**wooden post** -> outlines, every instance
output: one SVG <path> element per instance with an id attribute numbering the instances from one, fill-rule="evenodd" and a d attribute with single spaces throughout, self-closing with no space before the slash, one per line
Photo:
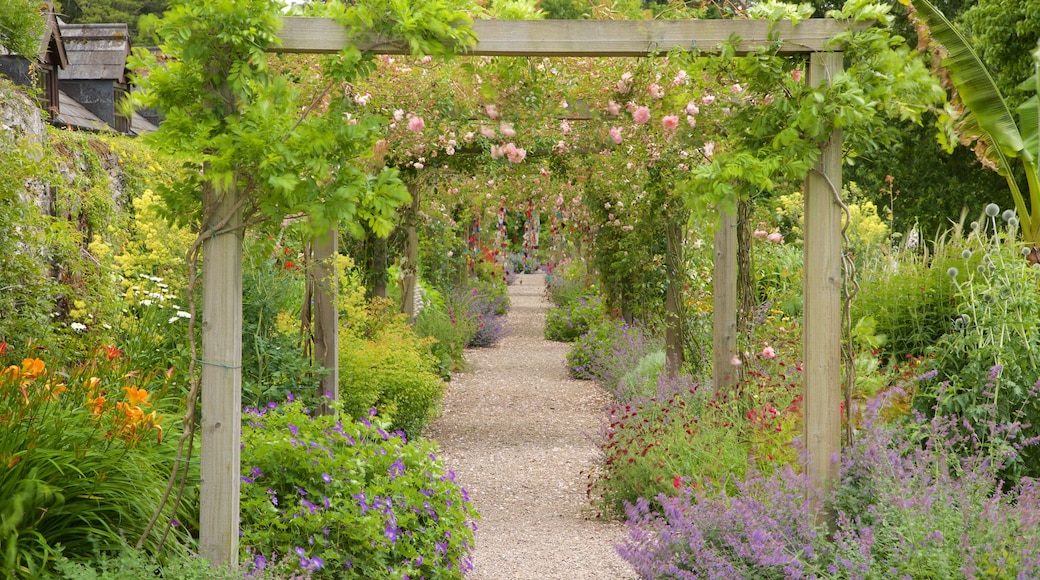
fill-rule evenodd
<path id="1" fill-rule="evenodd" d="M 411 207 L 404 220 L 407 236 L 405 252 L 401 265 L 402 281 L 403 285 L 401 295 L 401 312 L 407 316 L 410 322 L 414 322 L 417 312 L 415 307 L 416 295 L 418 283 L 418 264 L 419 254 L 417 224 L 419 216 L 419 185 L 413 181 L 408 182 L 408 189 L 412 199 Z"/>
<path id="2" fill-rule="evenodd" d="M 840 361 L 841 319 L 841 212 L 833 190 L 840 193 L 842 184 L 842 134 L 837 128 L 823 148 L 820 157 L 805 183 L 804 266 L 804 436 L 808 457 L 806 471 L 821 491 L 828 491 L 838 476 L 839 465 L 836 460 L 840 452 L 841 440 L 840 406 L 841 394 Z M 843 67 L 842 55 L 838 53 L 812 53 L 807 81 L 813 85 L 828 83 Z"/>
<path id="3" fill-rule="evenodd" d="M 718 215 L 720 220 L 714 235 L 713 293 L 714 312 L 713 317 L 713 382 L 715 391 L 724 391 L 732 389 L 736 383 L 737 370 L 731 362 L 736 353 L 737 272 L 737 261 L 736 214 L 719 210 Z"/>
<path id="4" fill-rule="evenodd" d="M 677 380 L 684 362 L 683 341 L 684 319 L 682 315 L 681 300 L 684 273 L 682 256 L 684 224 L 673 215 L 667 215 L 665 219 L 666 251 L 666 269 L 668 278 L 665 295 L 665 335 L 666 359 L 665 366 L 666 376 L 671 380 Z"/>
<path id="5" fill-rule="evenodd" d="M 205 216 L 204 231 L 215 230 L 215 235 L 205 240 L 203 248 L 203 301 L 201 381 L 202 404 L 201 437 L 200 554 L 214 566 L 233 567 L 238 564 L 240 474 L 242 321 L 242 231 L 220 232 L 241 225 L 241 211 L 238 194 L 233 185 L 220 192 L 211 184 L 205 184 L 203 194 Z"/>
<path id="6" fill-rule="evenodd" d="M 337 306 L 338 286 L 336 259 L 338 252 L 338 229 L 332 226 L 327 233 L 314 239 L 313 285 L 314 289 L 314 359 L 321 363 L 327 373 L 320 383 L 322 394 L 332 400 L 338 400 L 338 310 Z"/>

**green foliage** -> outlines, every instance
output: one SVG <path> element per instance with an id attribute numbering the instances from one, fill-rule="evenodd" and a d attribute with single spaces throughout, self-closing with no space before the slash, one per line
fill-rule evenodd
<path id="1" fill-rule="evenodd" d="M 959 15 L 959 20 L 970 35 L 972 45 L 992 74 L 999 89 L 1014 107 L 1028 98 L 1028 92 L 1022 92 L 1020 85 L 1035 74 L 1035 66 L 1032 54 L 1037 48 L 1037 42 L 1040 37 L 1040 4 L 1035 0 L 979 0 Z M 956 15 L 943 11 L 952 21 Z"/>
<path id="2" fill-rule="evenodd" d="M 10 365 L 0 356 L 0 427 L 0 568 L 8 577 L 33 578 L 47 571 L 59 555 L 74 561 L 90 560 L 97 552 L 118 552 L 125 538 L 137 539 L 157 508 L 176 449 L 176 433 L 163 434 L 162 417 L 153 408 L 163 399 L 163 392 L 149 392 L 140 387 L 149 383 L 146 373 L 131 372 L 114 347 L 97 354 L 88 365 L 64 371 L 49 371 L 42 359 L 28 358 L 19 365 Z M 179 521 L 161 554 L 157 552 L 162 528 L 158 526 L 145 538 L 144 547 L 153 556 L 173 555 L 190 542 L 187 531 L 197 516 L 184 508 L 176 516 Z M 167 522 L 173 515 L 168 503 L 163 514 Z M 190 488 L 184 505 L 194 505 Z"/>
<path id="3" fill-rule="evenodd" d="M 58 289 L 57 282 L 47 275 L 45 264 L 51 253 L 49 246 L 59 228 L 31 199 L 25 185 L 29 178 L 48 175 L 49 166 L 40 161 L 43 149 L 26 137 L 15 137 L 13 131 L 0 131 L 0 164 L 5 168 L 0 174 L 0 313 L 0 340 L 8 342 L 18 355 L 27 355 L 26 342 L 35 338 L 49 343 L 52 335 L 50 316 Z"/>
<path id="4" fill-rule="evenodd" d="M 321 400 L 319 387 L 323 369 L 306 356 L 300 333 L 300 310 L 305 294 L 304 274 L 291 258 L 299 258 L 299 252 L 290 248 L 294 242 L 286 235 L 281 237 L 282 247 L 264 238 L 253 238 L 246 242 L 244 251 L 246 258 L 243 267 L 243 404 L 260 407 L 271 401 L 282 401 L 290 391 L 299 396 L 306 396 L 309 402 Z"/>
<path id="5" fill-rule="evenodd" d="M 896 140 L 897 134 L 888 119 L 906 119 L 919 122 L 923 113 L 945 101 L 943 91 L 918 54 L 914 54 L 902 39 L 880 25 L 838 35 L 833 41 L 843 45 L 846 69 L 829 75 L 828 82 L 814 87 L 802 82 L 800 67 L 787 59 L 764 51 L 740 59 L 727 51 L 702 63 L 714 74 L 741 80 L 742 101 L 733 107 L 732 118 L 726 122 L 728 136 L 708 162 L 692 167 L 689 178 L 679 188 L 695 207 L 714 202 L 724 208 L 733 208 L 738 195 L 751 195 L 775 189 L 779 184 L 800 182 L 808 174 L 834 129 L 841 129 L 848 158 L 879 152 Z M 888 6 L 853 0 L 831 15 L 852 21 L 872 20 L 881 23 L 889 21 Z M 698 61 L 694 60 L 687 65 L 692 69 Z"/>
<path id="6" fill-rule="evenodd" d="M 958 228 L 937 239 L 929 246 L 915 231 L 904 237 L 904 243 L 893 249 L 889 255 L 867 263 L 858 270 L 859 291 L 852 305 L 853 321 L 869 317 L 873 320 L 875 333 L 886 337 L 886 341 L 876 346 L 880 355 L 889 360 L 897 360 L 906 356 L 924 356 L 941 336 L 948 332 L 957 313 L 955 282 L 946 274 L 949 268 L 968 269 L 961 254 L 965 249 Z M 918 240 L 909 246 L 906 238 Z"/>
<path id="7" fill-rule="evenodd" d="M 928 365 L 928 380 L 920 381 L 913 405 L 921 412 L 955 416 L 964 419 L 966 428 L 994 451 L 993 455 L 1004 461 L 1006 479 L 1012 483 L 1021 477 L 1040 476 L 1040 448 L 1023 443 L 1040 435 L 1040 408 L 1036 371 L 1040 364 L 1040 271 L 1024 259 L 1016 242 L 1014 224 L 1008 229 L 998 228 L 996 213 L 1000 211 L 993 205 L 993 214 L 968 235 L 967 245 L 973 255 L 962 270 L 951 266 L 948 273 L 956 286 L 955 296 L 958 317 L 953 320 L 953 328 L 937 341 Z"/>
<path id="8" fill-rule="evenodd" d="M 392 303 L 384 300 L 373 300 L 362 320 L 351 320 L 351 326 L 341 331 L 339 356 L 340 372 L 340 393 L 344 413 L 351 416 L 362 416 L 374 408 L 387 419 L 394 430 L 401 430 L 411 438 L 418 437 L 433 414 L 443 395 L 445 387 L 438 372 L 438 361 L 431 353 L 430 340 L 420 338 L 396 311 Z"/>
<path id="9" fill-rule="evenodd" d="M 928 27 L 930 36 L 946 50 L 941 62 L 956 90 L 955 104 L 961 107 L 954 129 L 962 141 L 976 141 L 976 152 L 982 162 L 994 168 L 1006 179 L 1014 201 L 1024 240 L 1031 245 L 1040 241 L 1040 137 L 1040 49 L 1032 51 L 1032 75 L 1020 87 L 1034 95 L 1017 107 L 1013 107 L 1002 92 L 991 72 L 975 50 L 974 42 L 957 29 L 934 5 L 925 0 L 913 0 L 914 6 Z M 1025 187 L 1020 183 L 1019 170 L 1024 173 Z M 1011 159 L 1017 159 L 1018 163 L 1012 164 Z"/>
<path id="10" fill-rule="evenodd" d="M 45 31 L 46 22 L 41 15 L 40 4 L 37 0 L 6 0 L 0 7 L 0 47 L 14 53 L 35 61 L 39 58 L 40 41 Z"/>
<path id="11" fill-rule="evenodd" d="M 660 399 L 654 398 L 623 404 L 614 404 L 608 410 L 607 422 L 601 445 L 604 461 L 590 475 L 588 494 L 600 504 L 605 512 L 613 515 L 624 514 L 625 503 L 634 503 L 640 497 L 676 496 L 683 486 L 704 484 L 710 480 L 720 485 L 731 478 L 740 477 L 747 469 L 747 447 L 741 442 L 741 433 L 726 422 L 726 418 L 736 422 L 736 417 L 722 413 L 704 396 L 691 390 Z"/>
<path id="12" fill-rule="evenodd" d="M 546 12 L 540 9 L 536 0 L 494 0 L 490 6 L 489 13 L 492 18 L 502 20 L 539 20 L 546 18 Z"/>
<path id="13" fill-rule="evenodd" d="M 132 43 L 139 46 L 146 46 L 152 44 L 151 39 L 147 37 L 147 27 L 156 15 L 161 15 L 171 3 L 170 0 L 107 0 L 103 2 L 87 0 L 62 0 L 57 13 L 64 15 L 62 19 L 72 23 L 127 23 Z"/>
<path id="14" fill-rule="evenodd" d="M 570 304 L 563 306 L 552 307 L 546 313 L 543 333 L 546 340 L 565 342 L 573 342 L 588 331 L 594 325 L 603 318 L 605 314 L 601 299 L 593 294 L 586 294 Z"/>
<path id="15" fill-rule="evenodd" d="M 472 322 L 467 319 L 453 318 L 442 300 L 434 301 L 424 307 L 417 317 L 415 325 L 415 331 L 419 336 L 432 338 L 434 342 L 430 346 L 431 352 L 438 361 L 438 371 L 440 376 L 445 379 L 449 379 L 451 372 L 462 370 L 465 366 L 464 348 L 473 332 Z"/>
<path id="16" fill-rule="evenodd" d="M 116 553 L 98 553 L 88 562 L 75 562 L 63 557 L 56 562 L 55 570 L 64 580 L 89 580 L 145 578 L 153 577 L 176 578 L 180 580 L 233 580 L 241 578 L 241 573 L 222 567 L 212 567 L 210 563 L 196 554 L 178 555 L 160 564 L 148 557 L 147 553 L 139 551 L 125 543 Z M 254 578 L 261 580 L 270 576 L 258 574 Z"/>
<path id="17" fill-rule="evenodd" d="M 388 434 L 389 423 L 381 417 L 363 416 L 357 421 L 328 416 L 310 416 L 298 402 L 276 407 L 247 410 L 243 418 L 242 489 L 242 543 L 251 547 L 254 567 L 261 568 L 276 555 L 299 561 L 300 570 L 311 570 L 313 578 L 346 578 L 385 579 L 411 577 L 458 579 L 470 568 L 469 553 L 473 547 L 473 522 L 478 516 L 464 491 L 436 457 L 436 446 L 423 440 L 407 442 L 398 434 Z"/>

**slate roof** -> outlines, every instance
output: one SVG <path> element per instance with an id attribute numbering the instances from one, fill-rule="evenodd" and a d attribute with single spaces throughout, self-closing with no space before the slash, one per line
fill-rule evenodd
<path id="1" fill-rule="evenodd" d="M 67 63 L 67 56 L 62 37 L 61 28 L 54 11 L 53 2 L 43 2 L 42 5 L 47 6 L 47 10 L 45 14 L 46 22 L 46 27 L 38 42 L 37 62 L 46 62 L 52 44 L 55 44 L 55 51 L 58 58 L 58 62 L 51 63 L 59 67 L 64 67 Z M 9 56 L 12 54 L 5 48 L 0 46 L 0 56 Z"/>
<path id="2" fill-rule="evenodd" d="M 121 83 L 126 83 L 126 62 L 131 50 L 127 24 L 72 24 L 60 23 L 61 31 L 69 64 L 59 74 L 59 80 L 110 80 Z"/>
<path id="3" fill-rule="evenodd" d="M 60 102 L 60 117 L 68 126 L 75 129 L 99 132 L 104 131 L 112 131 L 111 127 L 106 123 L 64 92 L 60 90 L 59 94 Z"/>

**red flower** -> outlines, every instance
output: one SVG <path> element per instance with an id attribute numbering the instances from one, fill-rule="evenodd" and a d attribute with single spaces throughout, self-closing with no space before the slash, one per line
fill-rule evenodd
<path id="1" fill-rule="evenodd" d="M 682 484 L 682 480 L 680 476 L 679 475 L 675 475 L 673 479 L 673 485 L 676 489 L 680 489 Z"/>
<path id="2" fill-rule="evenodd" d="M 0 356 L 5 356 L 7 352 L 8 347 L 8 343 L 4 341 L 0 341 Z"/>
<path id="3" fill-rule="evenodd" d="M 296 269 L 296 266 L 291 260 L 287 260 L 284 267 L 288 270 Z"/>
<path id="4" fill-rule="evenodd" d="M 106 346 L 102 347 L 106 354 L 107 360 L 111 361 L 112 360 L 118 357 L 122 354 L 120 350 L 114 345 L 110 346 Z"/>

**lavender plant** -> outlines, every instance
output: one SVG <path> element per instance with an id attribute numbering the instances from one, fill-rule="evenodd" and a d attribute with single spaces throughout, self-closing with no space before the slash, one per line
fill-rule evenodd
<path id="1" fill-rule="evenodd" d="M 788 470 L 767 476 L 751 470 L 729 490 L 714 486 L 689 486 L 678 497 L 658 496 L 659 512 L 648 499 L 640 499 L 628 507 L 628 537 L 618 550 L 643 578 L 1033 578 L 1040 574 L 1040 489 L 1033 480 L 1024 480 L 1011 490 L 1002 491 L 998 465 L 972 435 L 960 432 L 956 418 L 940 417 L 903 424 L 880 421 L 889 395 L 871 402 L 859 439 L 842 457 L 841 477 L 830 497 L 820 497 L 807 477 Z M 834 516 L 832 533 L 816 517 L 813 505 L 824 506 Z M 965 445 L 975 451 L 963 457 Z"/>

